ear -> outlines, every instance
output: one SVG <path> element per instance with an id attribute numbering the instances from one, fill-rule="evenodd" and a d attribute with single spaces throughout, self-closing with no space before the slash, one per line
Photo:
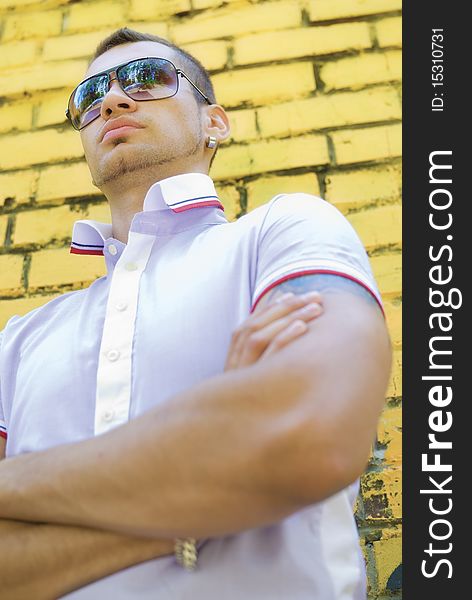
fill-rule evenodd
<path id="1" fill-rule="evenodd" d="M 217 104 L 213 104 L 205 107 L 205 111 L 203 119 L 204 135 L 216 137 L 218 145 L 230 136 L 230 125 L 228 116 L 223 107 Z"/>

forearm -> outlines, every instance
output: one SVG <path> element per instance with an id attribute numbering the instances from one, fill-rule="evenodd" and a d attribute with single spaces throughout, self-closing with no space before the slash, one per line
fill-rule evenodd
<path id="1" fill-rule="evenodd" d="M 156 557 L 172 553 L 172 543 L 168 540 L 154 540 L 131 537 L 104 531 L 72 526 L 27 523 L 0 519 L 0 586 L 2 600 L 52 600 L 83 586 L 120 570 Z"/>
<path id="2" fill-rule="evenodd" d="M 147 536 L 164 537 L 190 536 L 198 538 L 222 535 L 274 522 L 294 512 L 299 506 L 295 500 L 297 485 L 301 485 L 300 478 L 288 466 L 297 443 L 282 448 L 279 440 L 295 440 L 298 422 L 302 417 L 291 404 L 301 385 L 286 375 L 263 378 L 251 367 L 213 377 L 176 396 L 123 426 L 89 440 L 7 459 L 0 466 L 0 516 L 25 520 L 78 524 Z M 286 432 L 294 429 L 293 438 Z"/>

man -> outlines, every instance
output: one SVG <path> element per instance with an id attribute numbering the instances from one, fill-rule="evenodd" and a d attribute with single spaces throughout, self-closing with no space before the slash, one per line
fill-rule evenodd
<path id="1" fill-rule="evenodd" d="M 217 145 L 229 137 L 229 120 L 200 64 L 164 40 L 124 28 L 103 41 L 69 102 L 68 117 L 80 134 L 93 180 L 109 201 L 113 225 L 79 220 L 74 227 L 71 252 L 104 255 L 108 273 L 85 290 L 65 294 L 23 317 L 13 317 L 4 329 L 0 356 L 1 412 L 7 458 L 0 462 L 0 581 L 4 598 L 54 598 L 66 594 L 69 599 L 223 599 L 358 600 L 365 597 L 365 573 L 352 511 L 360 475 L 365 468 L 388 381 L 390 349 L 377 289 L 363 247 L 350 225 L 333 206 L 307 193 L 280 195 L 232 223 L 227 222 L 208 171 Z M 197 539 L 198 563 L 190 573 L 174 557 L 175 540 Z M 195 566 L 189 540 L 186 566 Z"/>

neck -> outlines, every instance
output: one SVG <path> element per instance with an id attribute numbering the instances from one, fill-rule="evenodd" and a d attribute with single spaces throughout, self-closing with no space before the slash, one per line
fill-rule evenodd
<path id="1" fill-rule="evenodd" d="M 132 220 L 135 214 L 143 210 L 144 200 L 148 191 L 153 184 L 166 178 L 191 172 L 208 174 L 208 170 L 198 167 L 188 169 L 177 169 L 173 168 L 161 169 L 156 173 L 129 173 L 125 182 L 121 177 L 101 189 L 109 201 L 112 223 L 112 236 L 126 244 L 128 241 L 128 235 Z"/>

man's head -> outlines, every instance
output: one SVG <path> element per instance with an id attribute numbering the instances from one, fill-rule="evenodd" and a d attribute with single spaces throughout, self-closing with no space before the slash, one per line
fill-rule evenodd
<path id="1" fill-rule="evenodd" d="M 120 186 L 128 187 L 136 179 L 153 181 L 177 174 L 189 172 L 208 172 L 217 149 L 206 146 L 209 135 L 221 142 L 229 136 L 229 123 L 224 109 L 216 103 L 215 95 L 208 73 L 198 60 L 166 40 L 157 36 L 136 32 L 127 28 L 121 28 L 99 44 L 86 72 L 84 79 L 138 58 L 155 57 L 166 59 L 185 73 L 185 77 L 178 77 L 178 92 L 171 97 L 148 101 L 135 100 L 127 95 L 116 80 L 110 82 L 108 90 L 101 103 L 99 116 L 80 130 L 80 134 L 86 157 L 95 185 L 105 192 Z M 120 117 L 120 121 L 127 120 L 138 128 L 123 129 L 104 138 L 104 127 Z M 196 85 L 202 93 L 196 90 L 186 77 Z M 211 105 L 206 101 L 203 95 L 207 97 Z"/>

